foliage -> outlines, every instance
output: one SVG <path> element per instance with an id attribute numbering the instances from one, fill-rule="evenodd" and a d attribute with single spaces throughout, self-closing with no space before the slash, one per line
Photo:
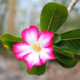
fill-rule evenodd
<path id="1" fill-rule="evenodd" d="M 56 3 L 51 2 L 47 4 L 43 7 L 41 14 L 40 22 L 41 30 L 42 32 L 42 30 L 46 30 L 54 32 L 56 32 L 66 20 L 68 15 L 68 13 L 67 9 L 64 5 Z"/>
<path id="2" fill-rule="evenodd" d="M 61 65 L 66 68 L 71 68 L 75 66 L 76 64 L 80 59 L 80 29 L 77 29 L 66 32 L 61 34 L 55 32 L 63 25 L 63 24 L 66 20 L 68 16 L 68 12 L 66 7 L 64 5 L 57 3 L 53 2 L 49 2 L 51 3 L 46 4 L 43 8 L 41 12 L 40 23 L 41 31 L 46 30 L 53 32 L 54 32 L 54 39 L 53 37 L 54 44 L 52 45 L 54 49 L 53 48 L 53 52 L 57 57 L 56 61 Z M 12 51 L 13 47 L 14 44 L 19 42 L 23 42 L 23 41 L 21 37 L 16 37 L 10 34 L 5 34 L 1 35 L 0 39 L 3 43 L 4 47 L 5 47 L 10 50 Z M 33 68 L 29 71 L 28 69 L 27 71 L 29 74 L 40 75 L 44 73 L 46 69 L 46 63 L 45 65 L 39 66 L 33 66 Z"/>

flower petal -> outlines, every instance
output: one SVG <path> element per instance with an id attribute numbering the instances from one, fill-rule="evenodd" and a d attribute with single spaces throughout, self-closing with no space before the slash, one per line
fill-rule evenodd
<path id="1" fill-rule="evenodd" d="M 38 53 L 29 53 L 29 54 L 25 56 L 26 64 L 27 64 L 27 68 L 30 70 L 34 65 L 38 65 L 38 66 L 42 65 L 42 62 L 41 61 Z"/>
<path id="2" fill-rule="evenodd" d="M 45 48 L 41 51 L 40 56 L 40 58 L 43 64 L 45 64 L 46 61 L 52 59 L 56 59 L 56 56 L 52 53 L 53 47 L 47 47 L 49 48 Z"/>
<path id="3" fill-rule="evenodd" d="M 21 61 L 22 60 L 24 60 L 24 55 L 25 55 L 30 52 L 31 52 L 31 46 L 26 44 L 27 43 L 20 42 L 14 45 L 13 46 L 13 51 L 17 59 Z"/>
<path id="4" fill-rule="evenodd" d="M 39 35 L 39 31 L 37 27 L 35 26 L 30 26 L 30 28 L 28 29 L 23 30 L 22 35 L 23 40 L 27 43 L 30 44 L 31 44 L 35 43 L 38 39 Z"/>
<path id="5" fill-rule="evenodd" d="M 53 44 L 53 40 L 50 38 L 54 37 L 54 36 L 53 32 L 46 31 L 44 30 L 40 35 L 38 41 L 38 42 L 41 46 L 42 47 L 47 47 Z"/>

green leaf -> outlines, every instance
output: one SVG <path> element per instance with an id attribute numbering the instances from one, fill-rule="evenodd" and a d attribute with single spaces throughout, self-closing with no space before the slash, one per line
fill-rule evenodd
<path id="1" fill-rule="evenodd" d="M 68 65 L 68 64 L 72 63 L 73 59 L 74 58 L 70 58 L 58 53 L 59 52 L 55 52 L 54 50 L 54 53 L 57 58 L 58 61 L 59 59 L 59 61 Z"/>
<path id="2" fill-rule="evenodd" d="M 61 34 L 61 41 L 60 42 L 56 44 L 56 46 L 61 48 L 62 50 L 72 52 L 73 54 L 80 55 L 80 29 L 74 29 L 76 30 L 72 30 Z"/>
<path id="3" fill-rule="evenodd" d="M 62 50 L 66 51 L 71 52 L 75 55 L 76 55 L 80 56 L 80 39 L 77 39 L 73 40 L 66 40 L 62 41 L 55 45 L 61 48 L 61 50 Z M 80 58 L 79 59 L 80 61 Z"/>
<path id="4" fill-rule="evenodd" d="M 10 34 L 4 34 L 0 36 L 0 40 L 2 41 L 6 41 L 15 42 L 23 42 L 23 39 L 20 37 L 16 37 Z"/>
<path id="5" fill-rule="evenodd" d="M 69 58 L 74 58 L 74 56 L 72 52 L 64 50 L 63 48 L 58 47 L 54 45 L 53 46 L 54 50 L 53 48 L 54 51 L 59 53 L 60 54 L 65 56 Z"/>
<path id="6" fill-rule="evenodd" d="M 36 68 L 39 66 L 33 66 L 31 70 L 28 70 L 27 68 L 27 73 L 31 75 L 35 75 L 36 73 Z"/>
<path id="7" fill-rule="evenodd" d="M 68 13 L 67 9 L 64 5 L 57 3 L 53 2 L 49 2 L 51 3 L 46 4 L 43 8 L 41 12 L 40 23 L 41 31 L 46 30 L 53 32 L 56 32 L 62 25 L 66 20 L 68 15 Z"/>
<path id="8" fill-rule="evenodd" d="M 31 75 L 39 75 L 37 76 L 44 74 L 46 70 L 46 63 L 45 65 L 37 66 L 33 66 L 31 70 L 28 70 L 27 68 L 27 73 Z"/>
<path id="9" fill-rule="evenodd" d="M 65 68 L 71 68 L 75 66 L 79 60 L 78 58 L 74 58 L 73 62 L 67 65 L 68 64 L 63 63 L 56 59 L 56 60 L 59 64 Z"/>
<path id="10" fill-rule="evenodd" d="M 61 36 L 61 40 L 69 40 L 80 39 L 80 29 L 77 29 L 73 30 L 60 34 Z"/>
<path id="11" fill-rule="evenodd" d="M 39 75 L 37 76 L 44 74 L 46 70 L 46 64 L 44 65 L 38 66 L 36 71 L 36 75 Z"/>
<path id="12" fill-rule="evenodd" d="M 23 42 L 23 39 L 20 37 L 16 37 L 10 34 L 5 34 L 1 35 L 0 39 L 2 42 L 4 47 L 12 51 L 13 47 L 13 45 L 19 42 Z"/>
<path id="13" fill-rule="evenodd" d="M 2 42 L 4 47 L 12 51 L 13 49 L 13 45 L 19 42 L 14 42 L 4 41 Z"/>
<path id="14" fill-rule="evenodd" d="M 71 68 L 75 66 L 80 59 L 80 29 L 77 29 L 73 30 L 60 34 L 61 36 L 61 41 L 59 43 L 55 44 L 55 46 L 54 47 L 59 48 L 57 49 L 63 52 L 67 52 L 71 53 L 76 57 L 73 58 L 73 62 L 69 64 L 63 63 L 61 60 L 57 59 L 56 60 L 59 64 L 66 68 Z M 55 49 L 56 48 L 54 48 L 54 49 Z"/>
<path id="15" fill-rule="evenodd" d="M 65 40 L 61 41 L 57 44 L 55 45 L 62 48 L 66 51 L 71 51 L 73 53 L 79 53 L 80 51 L 80 39 L 77 39 L 73 40 Z"/>
<path id="16" fill-rule="evenodd" d="M 56 60 L 60 62 L 61 63 L 65 63 L 63 64 L 68 65 L 72 63 L 74 59 L 74 56 L 72 52 L 66 51 L 61 49 L 61 48 L 54 45 L 53 44 L 54 50 L 53 48 L 53 52 L 57 58 Z"/>
<path id="17" fill-rule="evenodd" d="M 53 42 L 54 44 L 58 43 L 61 39 L 61 38 L 60 34 L 56 33 L 54 33 Z"/>
<path id="18" fill-rule="evenodd" d="M 58 51 L 57 52 L 53 54 L 57 55 L 58 54 L 58 58 L 56 60 L 59 64 L 65 68 L 71 68 L 75 66 L 80 59 L 80 55 L 75 54 L 71 52 L 69 51 L 71 50 L 65 50 L 65 49 L 54 45 L 53 48 L 54 46 L 54 51 Z M 61 54 L 66 56 L 68 57 L 64 57 L 60 55 L 59 54 Z M 72 61 L 70 61 L 70 58 L 72 58 Z M 69 59 L 67 58 L 70 57 Z M 56 50 L 56 48 L 57 48 L 57 49 Z M 66 63 L 66 61 L 67 61 L 67 62 Z"/>

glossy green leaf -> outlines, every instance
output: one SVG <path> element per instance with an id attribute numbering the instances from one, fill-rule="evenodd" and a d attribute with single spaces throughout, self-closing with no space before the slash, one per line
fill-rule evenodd
<path id="1" fill-rule="evenodd" d="M 73 53 L 67 50 L 64 50 L 64 48 L 58 47 L 57 46 L 53 46 L 54 47 L 54 51 L 58 51 L 53 53 L 54 53 L 58 58 L 56 60 L 62 66 L 66 68 L 71 68 L 74 67 L 80 59 L 80 55 L 74 54 Z M 70 58 L 72 58 L 72 60 Z M 59 54 L 62 54 L 62 55 Z M 64 55 L 64 56 L 61 56 Z M 67 56 L 65 57 L 65 56 Z M 56 48 L 57 48 L 57 49 Z"/>
<path id="2" fill-rule="evenodd" d="M 58 58 L 56 59 L 59 60 L 59 61 L 68 65 L 68 64 L 72 63 L 73 59 L 74 58 L 70 58 L 61 54 L 58 52 L 53 51 L 54 55 Z"/>
<path id="3" fill-rule="evenodd" d="M 74 56 L 72 52 L 66 51 L 61 49 L 61 48 L 54 45 L 53 46 L 53 52 L 57 58 L 58 61 L 67 65 L 73 62 Z"/>
<path id="4" fill-rule="evenodd" d="M 61 38 L 60 34 L 56 33 L 54 33 L 53 42 L 54 44 L 58 43 L 61 39 Z"/>
<path id="5" fill-rule="evenodd" d="M 72 30 L 61 34 L 61 41 L 60 42 L 56 44 L 56 46 L 62 48 L 63 50 L 72 52 L 74 54 L 78 54 L 79 56 L 80 52 L 80 29 L 74 29 L 76 30 Z"/>
<path id="6" fill-rule="evenodd" d="M 37 66 L 33 66 L 31 70 L 28 70 L 27 68 L 27 73 L 31 75 L 35 75 L 36 74 L 36 70 Z"/>
<path id="7" fill-rule="evenodd" d="M 57 47 L 61 50 L 74 53 L 79 53 L 80 51 L 80 50 L 70 49 L 68 46 L 67 48 L 65 44 L 64 46 L 62 43 L 62 46 L 60 43 L 55 46 Z"/>
<path id="8" fill-rule="evenodd" d="M 8 49 L 12 51 L 13 47 L 13 45 L 19 42 L 23 42 L 23 39 L 20 37 L 16 37 L 10 34 L 4 34 L 0 36 L 0 40 L 2 41 L 4 48 L 6 44 L 7 47 L 8 45 Z"/>
<path id="9" fill-rule="evenodd" d="M 10 34 L 4 34 L 0 36 L 0 40 L 2 41 L 6 41 L 15 42 L 23 42 L 23 39 L 20 37 L 16 37 Z"/>
<path id="10" fill-rule="evenodd" d="M 72 63 L 72 62 L 74 58 L 74 57 L 73 53 L 66 51 L 62 50 L 58 47 L 54 45 L 53 46 L 53 51 L 56 57 L 59 57 L 56 59 L 63 63 L 68 64 Z"/>
<path id="11" fill-rule="evenodd" d="M 53 49 L 54 51 L 59 53 L 60 54 L 69 58 L 74 58 L 74 56 L 72 52 L 68 51 L 65 50 L 65 49 L 58 47 L 54 45 L 53 44 Z"/>
<path id="12" fill-rule="evenodd" d="M 46 63 L 45 65 L 37 66 L 33 66 L 31 70 L 28 70 L 27 68 L 27 73 L 31 75 L 39 75 L 37 76 L 44 74 L 46 70 Z"/>
<path id="13" fill-rule="evenodd" d="M 60 62 L 57 58 L 56 60 L 59 64 L 65 68 L 71 68 L 75 66 L 79 60 L 78 58 L 74 58 L 73 62 L 67 65 L 67 64 Z"/>
<path id="14" fill-rule="evenodd" d="M 2 43 L 4 47 L 12 51 L 13 50 L 13 45 L 19 42 L 9 42 L 9 41 L 2 41 Z M 8 46 L 6 47 L 6 46 Z M 8 47 L 8 48 L 7 47 Z"/>
<path id="15" fill-rule="evenodd" d="M 40 23 L 41 31 L 46 30 L 53 32 L 56 32 L 66 20 L 68 15 L 68 13 L 67 9 L 64 5 L 57 3 L 53 2 L 49 2 L 51 3 L 46 4 L 43 8 L 41 12 Z"/>
<path id="16" fill-rule="evenodd" d="M 68 68 L 74 67 L 76 64 L 80 59 L 80 29 L 74 29 L 76 30 L 72 30 L 61 34 L 61 41 L 58 43 L 54 45 L 60 50 L 65 52 L 69 52 L 73 53 L 75 57 L 72 63 L 68 64 L 66 64 L 57 59 L 57 62 L 63 66 L 63 67 Z"/>
<path id="17" fill-rule="evenodd" d="M 65 40 L 61 41 L 57 44 L 55 45 L 62 48 L 64 48 L 64 50 L 73 52 L 74 53 L 79 53 L 80 51 L 80 39 L 77 39 L 73 40 Z"/>
<path id="18" fill-rule="evenodd" d="M 62 51 L 63 50 L 66 51 L 71 52 L 75 55 L 76 55 L 80 56 L 80 39 L 75 40 L 77 39 L 73 40 L 69 40 L 65 41 L 67 40 L 59 42 L 56 46 L 60 47 Z M 80 61 L 80 58 L 79 59 Z"/>
<path id="19" fill-rule="evenodd" d="M 80 39 L 80 29 L 77 29 L 73 30 L 60 34 L 61 36 L 61 40 L 69 40 Z"/>
<path id="20" fill-rule="evenodd" d="M 36 71 L 36 75 L 39 75 L 37 76 L 44 74 L 46 70 L 46 64 L 44 65 L 38 66 Z"/>

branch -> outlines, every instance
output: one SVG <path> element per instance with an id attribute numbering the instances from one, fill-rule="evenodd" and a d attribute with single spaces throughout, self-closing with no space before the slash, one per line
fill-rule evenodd
<path id="1" fill-rule="evenodd" d="M 72 0 L 72 1 L 69 6 L 68 9 L 68 16 L 76 4 L 79 0 Z"/>

